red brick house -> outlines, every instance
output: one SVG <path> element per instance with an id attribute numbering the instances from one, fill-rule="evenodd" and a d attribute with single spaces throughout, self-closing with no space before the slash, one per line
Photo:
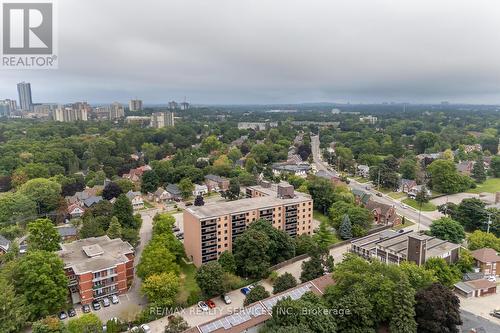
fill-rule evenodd
<path id="1" fill-rule="evenodd" d="M 373 200 L 369 200 L 365 206 L 365 208 L 371 211 L 374 217 L 374 223 L 382 225 L 399 225 L 401 222 L 401 218 L 397 214 L 395 210 L 394 206 L 389 205 L 377 202 Z"/>
<path id="2" fill-rule="evenodd" d="M 471 255 L 474 257 L 476 265 L 485 276 L 500 276 L 500 257 L 494 249 L 488 248 L 481 248 L 483 249 L 478 249 L 471 252 Z"/>

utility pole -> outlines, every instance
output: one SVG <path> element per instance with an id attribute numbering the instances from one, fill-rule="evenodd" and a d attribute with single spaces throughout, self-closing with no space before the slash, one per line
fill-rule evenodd
<path id="1" fill-rule="evenodd" d="M 377 189 L 379 192 L 380 186 L 380 168 L 379 166 L 378 173 L 378 180 Z"/>
<path id="2" fill-rule="evenodd" d="M 487 233 L 489 233 L 491 222 L 492 224 L 491 218 L 491 214 L 492 213 L 488 212 L 488 216 L 487 227 Z"/>

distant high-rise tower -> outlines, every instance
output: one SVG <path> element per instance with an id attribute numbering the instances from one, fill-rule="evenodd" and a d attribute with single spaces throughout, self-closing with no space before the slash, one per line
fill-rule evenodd
<path id="1" fill-rule="evenodd" d="M 30 83 L 22 82 L 17 84 L 17 88 L 19 97 L 20 107 L 22 111 L 33 111 L 33 107 Z"/>
<path id="2" fill-rule="evenodd" d="M 165 112 L 156 112 L 151 115 L 151 127 L 155 128 L 159 128 L 170 127 L 175 125 L 174 120 L 174 113 L 169 111 Z"/>
<path id="3" fill-rule="evenodd" d="M 132 111 L 142 111 L 143 109 L 143 105 L 142 100 L 137 99 L 133 99 L 129 101 L 129 110 Z"/>

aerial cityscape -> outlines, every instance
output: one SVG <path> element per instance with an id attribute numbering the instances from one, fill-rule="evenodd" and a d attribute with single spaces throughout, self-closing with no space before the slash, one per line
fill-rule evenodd
<path id="1" fill-rule="evenodd" d="M 2 3 L 4 36 L 0 72 L 0 332 L 67 333 L 296 333 L 375 332 L 406 333 L 500 333 L 500 49 L 493 40 L 498 40 L 500 4 L 484 1 L 408 1 L 402 4 L 387 0 L 331 1 L 223 1 L 175 0 L 167 2 L 45 0 L 35 3 Z M 85 29 L 75 22 L 75 14 L 88 23 Z"/>

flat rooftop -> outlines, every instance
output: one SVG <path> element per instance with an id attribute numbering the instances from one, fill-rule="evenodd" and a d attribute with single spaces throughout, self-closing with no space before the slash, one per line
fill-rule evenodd
<path id="1" fill-rule="evenodd" d="M 409 231 L 403 233 L 399 233 L 390 230 L 386 230 L 381 232 L 373 234 L 351 242 L 351 244 L 362 248 L 366 250 L 372 250 L 376 248 L 383 249 L 387 249 L 393 252 L 403 254 L 407 253 L 408 238 L 411 237 L 420 240 L 427 240 L 426 253 L 426 257 L 435 257 L 460 247 L 460 245 L 456 244 L 417 232 Z"/>
<path id="2" fill-rule="evenodd" d="M 95 272 L 114 267 L 118 264 L 127 263 L 129 260 L 126 255 L 134 253 L 134 249 L 130 244 L 119 239 L 111 239 L 107 236 L 94 237 L 78 240 L 73 242 L 60 244 L 61 250 L 57 252 L 58 256 L 62 259 L 66 268 L 72 268 L 75 274 L 81 274 L 89 272 Z"/>
<path id="3" fill-rule="evenodd" d="M 296 192 L 293 198 L 277 198 L 277 192 L 271 188 L 266 188 L 259 186 L 248 187 L 268 195 L 261 197 L 246 198 L 228 202 L 210 203 L 203 206 L 190 207 L 185 210 L 200 219 L 211 218 L 226 215 L 228 215 L 245 212 L 260 209 L 272 208 L 279 205 L 289 205 L 296 204 L 311 200 L 310 196 L 304 193 Z"/>

